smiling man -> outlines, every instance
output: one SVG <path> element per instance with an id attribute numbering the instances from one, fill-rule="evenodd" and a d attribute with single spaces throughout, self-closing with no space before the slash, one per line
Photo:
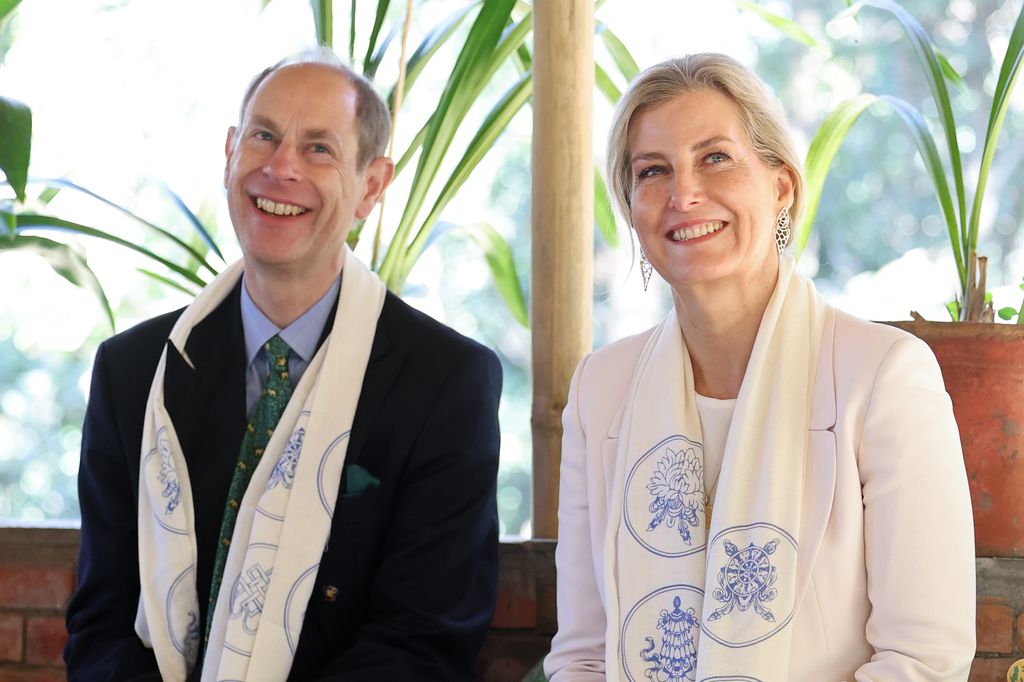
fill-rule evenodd
<path id="1" fill-rule="evenodd" d="M 244 97 L 239 125 L 227 133 L 225 178 L 230 216 L 244 254 L 184 309 L 150 320 L 105 342 L 98 349 L 83 436 L 79 482 L 82 522 L 78 588 L 68 611 L 67 663 L 70 680 L 469 680 L 493 610 L 497 568 L 497 520 L 494 498 L 498 451 L 497 409 L 502 373 L 493 353 L 407 306 L 391 293 L 345 246 L 350 227 L 370 213 L 395 171 L 384 152 L 389 132 L 389 112 L 369 84 L 325 50 L 283 61 L 257 76 Z"/>

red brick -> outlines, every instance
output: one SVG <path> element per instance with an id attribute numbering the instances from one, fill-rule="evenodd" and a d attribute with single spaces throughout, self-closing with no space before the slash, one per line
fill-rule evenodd
<path id="1" fill-rule="evenodd" d="M 73 574 L 70 566 L 16 564 L 0 566 L 0 607 L 54 609 L 65 609 L 73 588 Z"/>
<path id="2" fill-rule="evenodd" d="M 557 628 L 556 590 L 555 585 L 550 585 L 538 586 L 537 615 L 537 631 L 544 634 L 552 635 L 556 632 Z"/>
<path id="3" fill-rule="evenodd" d="M 11 613 L 2 613 L 0 617 L 0 662 L 21 662 L 23 653 L 23 620 L 21 614 Z"/>
<path id="4" fill-rule="evenodd" d="M 481 678 L 483 682 L 518 682 L 523 679 L 524 675 L 528 672 L 528 668 L 521 662 L 508 658 L 504 658 L 493 662 L 486 670 Z"/>
<path id="5" fill-rule="evenodd" d="M 28 669 L 30 670 L 23 669 L 13 670 L 0 668 L 0 682 L 66 682 L 67 676 L 64 670 L 58 668 Z"/>
<path id="6" fill-rule="evenodd" d="M 27 663 L 41 665 L 63 665 L 62 653 L 67 637 L 64 618 L 56 616 L 43 616 L 41 617 L 29 617 L 26 626 L 26 654 L 25 659 Z"/>
<path id="7" fill-rule="evenodd" d="M 1022 612 L 1018 615 L 1016 624 L 1017 640 L 1017 651 L 1024 651 L 1024 612 Z"/>
<path id="8" fill-rule="evenodd" d="M 1008 654 L 1013 652 L 1013 612 L 1006 600 L 998 597 L 983 596 L 978 599 L 976 619 L 977 639 L 977 652 L 982 653 L 995 653 Z"/>
<path id="9" fill-rule="evenodd" d="M 537 607 L 535 595 L 532 590 L 511 588 L 507 586 L 499 586 L 495 613 L 492 623 L 493 628 L 534 628 L 537 620 Z"/>
<path id="10" fill-rule="evenodd" d="M 968 682 L 1005 682 L 1007 670 L 1014 661 L 1014 658 L 975 658 L 969 674 Z"/>

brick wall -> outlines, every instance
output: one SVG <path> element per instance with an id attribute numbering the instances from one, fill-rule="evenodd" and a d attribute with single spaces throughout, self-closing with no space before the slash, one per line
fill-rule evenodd
<path id="1" fill-rule="evenodd" d="M 0 682 L 54 682 L 65 679 L 61 654 L 66 637 L 64 613 L 74 585 L 74 566 L 77 552 L 78 530 L 66 528 L 0 528 Z"/>
<path id="2" fill-rule="evenodd" d="M 78 531 L 66 528 L 0 528 L 0 682 L 53 682 L 64 679 L 60 655 L 66 636 L 62 615 L 72 590 Z M 501 578 L 495 619 L 478 663 L 478 677 L 485 682 L 518 682 L 544 656 L 556 627 L 554 553 L 555 543 L 546 540 L 503 544 L 501 550 Z M 970 677 L 971 682 L 1003 682 L 1010 663 L 1024 657 L 1024 559 L 978 558 L 978 653 Z"/>
<path id="3" fill-rule="evenodd" d="M 978 558 L 977 563 L 977 583 L 978 591 L 977 614 L 977 657 L 971 671 L 971 682 L 1005 682 L 1006 672 L 1011 663 L 1024 657 L 1024 559 L 1006 559 Z"/>

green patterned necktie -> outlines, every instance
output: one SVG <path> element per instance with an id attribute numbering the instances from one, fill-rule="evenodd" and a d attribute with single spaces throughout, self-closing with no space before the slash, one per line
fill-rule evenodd
<path id="1" fill-rule="evenodd" d="M 260 396 L 253 408 L 243 439 L 237 464 L 229 489 L 227 503 L 225 507 L 213 571 L 204 643 L 204 649 L 209 637 L 215 607 L 240 503 L 253 473 L 291 396 L 292 391 L 288 369 L 288 358 L 291 348 L 276 334 L 264 346 L 269 365 L 270 371 Z"/>

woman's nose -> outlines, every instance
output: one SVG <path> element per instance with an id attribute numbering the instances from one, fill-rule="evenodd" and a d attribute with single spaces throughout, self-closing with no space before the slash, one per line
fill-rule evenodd
<path id="1" fill-rule="evenodd" d="M 700 204 L 704 198 L 703 186 L 697 174 L 685 171 L 681 172 L 677 171 L 674 178 L 670 200 L 670 208 L 680 212 L 684 212 Z"/>

